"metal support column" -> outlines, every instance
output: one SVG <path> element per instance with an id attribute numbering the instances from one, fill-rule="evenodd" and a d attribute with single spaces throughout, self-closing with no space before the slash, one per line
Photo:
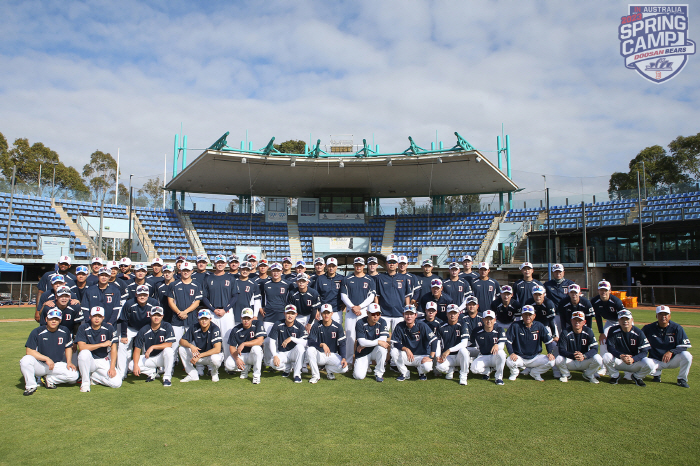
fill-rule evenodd
<path id="1" fill-rule="evenodd" d="M 497 136 L 497 166 L 499 170 L 502 170 L 502 158 L 501 154 L 502 150 L 501 145 L 501 136 Z M 504 198 L 503 193 L 499 193 L 499 204 L 500 212 L 504 212 Z"/>
<path id="2" fill-rule="evenodd" d="M 508 179 L 512 180 L 512 172 L 511 174 L 512 168 L 510 148 L 510 142 L 509 135 L 506 135 L 505 138 L 506 152 L 507 174 Z M 509 191 L 508 196 L 508 209 L 511 210 L 513 209 L 513 193 Z"/>

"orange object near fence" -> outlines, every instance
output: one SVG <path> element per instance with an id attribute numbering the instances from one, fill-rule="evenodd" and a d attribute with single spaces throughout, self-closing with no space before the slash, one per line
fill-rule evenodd
<path id="1" fill-rule="evenodd" d="M 627 297 L 623 299 L 623 304 L 624 304 L 626 308 L 636 308 L 637 306 L 637 302 L 638 298 L 636 297 Z"/>

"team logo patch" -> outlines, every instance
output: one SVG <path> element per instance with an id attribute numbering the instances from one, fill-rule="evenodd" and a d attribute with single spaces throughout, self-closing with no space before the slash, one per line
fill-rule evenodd
<path id="1" fill-rule="evenodd" d="M 624 59 L 625 68 L 636 70 L 641 76 L 650 81 L 658 84 L 666 81 L 674 77 L 685 67 L 689 55 L 695 54 L 695 43 L 688 38 L 688 4 L 629 4 L 628 16 L 623 16 L 618 30 L 618 37 L 620 41 L 620 53 Z"/>

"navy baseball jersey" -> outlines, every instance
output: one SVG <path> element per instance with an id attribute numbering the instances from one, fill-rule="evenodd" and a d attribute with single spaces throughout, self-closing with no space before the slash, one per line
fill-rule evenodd
<path id="1" fill-rule="evenodd" d="M 568 331 L 564 330 L 558 342 L 559 354 L 565 358 L 574 359 L 574 352 L 581 352 L 587 360 L 598 353 L 598 343 L 594 334 L 591 328 L 583 325 L 582 332 L 577 334 L 572 330 Z"/>
<path id="2" fill-rule="evenodd" d="M 169 285 L 163 281 L 158 287 L 156 291 L 156 299 L 164 311 L 164 316 L 163 321 L 171 323 L 173 315 L 173 313 L 168 300 L 168 293 Z"/>
<path id="3" fill-rule="evenodd" d="M 340 299 L 342 283 L 345 277 L 339 274 L 330 277 L 326 274 L 318 276 L 314 284 L 314 288 L 318 291 L 322 304 L 329 304 L 332 306 L 334 313 L 338 311 L 342 301 Z"/>
<path id="4" fill-rule="evenodd" d="M 202 303 L 212 312 L 216 309 L 227 309 L 235 291 L 234 283 L 236 279 L 228 273 L 219 275 L 213 274 L 208 275 L 202 284 Z"/>
<path id="5" fill-rule="evenodd" d="M 128 282 L 123 281 L 122 279 L 116 278 L 115 280 L 107 282 L 117 287 L 120 291 L 121 295 L 124 296 L 124 300 L 127 293 L 127 288 Z"/>
<path id="6" fill-rule="evenodd" d="M 650 349 L 650 345 L 646 336 L 642 330 L 633 325 L 629 332 L 624 332 L 620 326 L 616 325 L 609 329 L 606 342 L 608 350 L 616 359 L 625 354 L 632 356 L 635 362 L 639 361 L 647 356 Z"/>
<path id="7" fill-rule="evenodd" d="M 75 325 L 82 323 L 84 320 L 84 315 L 81 306 L 68 304 L 65 309 L 61 309 L 62 315 L 60 326 L 62 326 L 73 334 Z M 48 306 L 44 306 L 40 315 L 40 325 L 46 325 L 46 315 L 49 309 Z"/>
<path id="8" fill-rule="evenodd" d="M 194 272 L 191 277 L 193 281 L 197 282 L 201 287 L 203 287 L 207 277 L 211 274 L 207 271 L 204 272 Z"/>
<path id="9" fill-rule="evenodd" d="M 247 280 L 242 280 L 239 278 L 234 281 L 234 288 L 233 290 L 234 296 L 230 303 L 230 308 L 234 315 L 235 322 L 240 322 L 242 310 L 247 307 L 254 309 L 255 307 L 255 301 L 261 301 L 262 299 L 260 289 L 256 283 L 249 279 Z"/>
<path id="10" fill-rule="evenodd" d="M 513 298 L 519 302 L 523 303 L 533 297 L 532 291 L 535 286 L 542 286 L 542 283 L 538 280 L 534 279 L 530 281 L 525 281 L 524 279 L 520 279 L 513 284 L 513 290 L 514 294 Z"/>
<path id="11" fill-rule="evenodd" d="M 450 297 L 444 293 L 441 294 L 440 298 L 436 299 L 431 293 L 424 295 L 421 299 L 421 308 L 425 309 L 428 302 L 435 302 L 437 305 L 437 317 L 445 322 L 447 319 L 447 306 L 454 303 Z"/>
<path id="12" fill-rule="evenodd" d="M 71 291 L 75 293 L 78 300 L 82 302 L 82 300 L 84 296 L 85 295 L 89 285 L 85 281 L 83 288 L 79 287 L 77 283 L 76 284 L 75 288 L 71 289 Z"/>
<path id="13" fill-rule="evenodd" d="M 198 322 L 193 325 L 188 327 L 185 331 L 182 338 L 197 347 L 201 353 L 213 349 L 216 343 L 222 343 L 222 335 L 219 327 L 215 323 L 211 322 L 207 331 L 203 330 L 199 322 Z"/>
<path id="14" fill-rule="evenodd" d="M 346 277 L 341 286 L 341 292 L 347 295 L 349 300 L 356 306 L 364 302 L 368 297 L 376 295 L 376 289 L 374 279 L 366 275 L 361 277 L 353 275 Z"/>
<path id="15" fill-rule="evenodd" d="M 98 277 L 100 276 L 93 274 L 91 274 L 87 277 L 86 282 L 87 286 L 91 286 L 97 284 L 99 280 Z"/>
<path id="16" fill-rule="evenodd" d="M 453 301 L 453 303 L 458 305 L 463 309 L 464 302 L 467 296 L 472 294 L 471 286 L 466 280 L 458 278 L 456 281 L 450 280 L 445 280 L 443 283 L 443 293 L 449 295 Z"/>
<path id="17" fill-rule="evenodd" d="M 501 344 L 505 344 L 507 339 L 506 336 L 506 332 L 503 327 L 495 324 L 491 332 L 487 332 L 483 327 L 470 336 L 470 346 L 478 347 L 480 354 L 485 356 L 493 354 L 491 352 L 494 346 Z"/>
<path id="18" fill-rule="evenodd" d="M 263 305 L 265 314 L 264 319 L 265 322 L 272 322 L 276 323 L 284 318 L 284 309 L 287 303 L 287 296 L 289 292 L 290 284 L 284 280 L 277 282 L 271 280 L 266 282 L 261 290 L 261 294 L 263 299 Z"/>
<path id="19" fill-rule="evenodd" d="M 642 330 L 646 336 L 650 345 L 649 356 L 657 360 L 661 361 L 665 352 L 670 352 L 675 355 L 688 350 L 691 346 L 690 341 L 681 325 L 669 320 L 669 325 L 664 328 L 660 327 L 658 322 L 651 323 L 644 326 Z"/>
<path id="20" fill-rule="evenodd" d="M 257 320 L 252 320 L 250 328 L 246 329 L 242 323 L 237 324 L 232 330 L 229 335 L 228 343 L 229 345 L 237 348 L 242 343 L 252 341 L 260 337 L 265 338 L 267 335 L 264 330 L 262 320 Z M 251 348 L 247 346 L 243 348 L 243 353 L 250 353 Z"/>
<path id="21" fill-rule="evenodd" d="M 448 323 L 444 323 L 439 327 L 438 334 L 440 336 L 442 343 L 441 351 L 445 351 L 456 346 L 465 340 L 468 341 L 470 337 L 469 327 L 465 321 L 458 321 L 456 324 L 452 325 Z"/>
<path id="22" fill-rule="evenodd" d="M 568 289 L 569 285 L 574 284 L 574 281 L 564 278 L 559 281 L 553 279 L 546 282 L 543 285 L 546 291 L 546 296 L 552 301 L 557 303 L 563 299 L 568 293 Z"/>
<path id="23" fill-rule="evenodd" d="M 126 287 L 127 300 L 136 298 L 136 287 L 141 286 L 135 282 L 137 281 L 131 281 Z M 149 297 L 156 297 L 156 290 L 151 283 L 144 279 L 144 281 L 141 285 L 147 286 L 149 290 Z"/>
<path id="24" fill-rule="evenodd" d="M 45 306 L 45 303 L 51 301 L 56 302 L 56 296 L 52 287 L 51 289 L 42 293 L 40 297 L 37 305 L 37 309 L 41 311 L 46 310 L 43 308 L 48 308 L 48 306 Z M 77 295 L 72 287 L 71 289 L 70 289 L 71 293 L 70 300 L 77 299 Z"/>
<path id="25" fill-rule="evenodd" d="M 471 284 L 473 295 L 477 297 L 479 304 L 479 312 L 490 309 L 491 303 L 499 296 L 501 291 L 499 283 L 495 280 L 489 278 L 488 280 L 477 279 L 473 280 Z"/>
<path id="26" fill-rule="evenodd" d="M 554 350 L 554 344 L 552 334 L 548 327 L 537 321 L 533 321 L 531 326 L 528 328 L 523 321 L 516 321 L 511 325 L 506 333 L 506 345 L 510 354 L 516 354 L 524 359 L 532 359 L 542 352 L 542 344 L 546 345 L 549 354 Z"/>
<path id="27" fill-rule="evenodd" d="M 472 271 L 470 272 L 462 272 L 459 274 L 459 278 L 463 279 L 468 282 L 471 286 L 473 282 L 474 281 L 479 279 L 479 275 L 478 272 Z"/>
<path id="28" fill-rule="evenodd" d="M 290 351 L 296 347 L 296 342 L 292 341 L 284 348 L 281 344 L 288 338 L 306 339 L 308 335 L 303 325 L 295 320 L 292 326 L 287 326 L 285 321 L 281 321 L 274 325 L 269 334 L 269 339 L 276 340 L 277 350 L 279 352 L 286 352 Z"/>
<path id="29" fill-rule="evenodd" d="M 416 282 L 414 285 L 413 300 L 415 300 L 418 310 L 424 311 L 420 304 L 423 296 L 431 294 L 431 283 L 433 279 L 439 278 L 436 274 L 432 274 L 429 276 L 422 274 L 416 274 L 415 277 Z"/>
<path id="30" fill-rule="evenodd" d="M 382 318 L 379 319 L 375 325 L 369 325 L 367 316 L 357 320 L 355 327 L 356 335 L 356 339 L 377 340 L 383 337 L 387 340 L 389 339 L 389 330 L 387 322 Z M 363 347 L 361 351 L 355 353 L 355 357 L 362 357 L 370 354 L 374 349 L 374 347 Z"/>
<path id="31" fill-rule="evenodd" d="M 376 292 L 379 299 L 379 304 L 382 311 L 382 315 L 388 317 L 401 317 L 403 314 L 403 309 L 406 304 L 406 297 L 412 297 L 413 293 L 411 287 L 410 281 L 406 275 L 397 273 L 391 275 L 387 273 L 381 273 L 373 277 L 375 284 Z"/>
<path id="32" fill-rule="evenodd" d="M 316 321 L 313 325 L 308 336 L 308 345 L 317 348 L 320 352 L 321 350 L 320 344 L 326 344 L 332 353 L 338 353 L 342 358 L 346 358 L 345 351 L 345 333 L 341 325 L 333 321 L 327 326 L 320 321 Z"/>
<path id="33" fill-rule="evenodd" d="M 126 273 L 118 273 L 116 277 L 118 279 L 122 281 L 126 284 L 130 283 L 134 278 L 134 274 L 133 272 L 125 274 Z"/>
<path id="34" fill-rule="evenodd" d="M 396 325 L 391 340 L 395 347 L 402 351 L 406 347 L 415 355 L 428 355 L 432 352 L 436 352 L 437 342 L 437 338 L 435 335 L 425 323 L 418 321 L 409 329 L 406 322 L 402 321 Z"/>
<path id="35" fill-rule="evenodd" d="M 560 317 L 562 328 L 571 328 L 571 320 L 573 312 L 578 311 L 583 312 L 586 317 L 586 326 L 592 328 L 593 324 L 593 320 L 595 312 L 589 300 L 581 295 L 579 298 L 579 303 L 573 306 L 570 296 L 566 295 L 557 305 L 557 313 Z"/>
<path id="36" fill-rule="evenodd" d="M 590 301 L 594 311 L 599 334 L 605 333 L 604 332 L 603 318 L 607 321 L 616 322 L 618 321 L 617 315 L 620 310 L 624 309 L 624 305 L 620 299 L 614 295 L 610 295 L 607 301 L 603 300 L 600 296 L 593 297 Z"/>
<path id="37" fill-rule="evenodd" d="M 158 301 L 153 298 L 149 298 L 142 307 L 135 299 L 126 300 L 128 301 L 122 306 L 121 314 L 119 318 L 119 322 L 123 322 L 127 325 L 121 325 L 121 337 L 124 338 L 127 336 L 127 327 L 128 327 L 137 331 L 146 325 L 150 325 L 151 321 L 151 312 L 154 307 L 159 306 Z"/>
<path id="38" fill-rule="evenodd" d="M 199 284 L 193 281 L 187 284 L 178 279 L 169 285 L 167 293 L 168 297 L 173 299 L 179 310 L 183 311 L 192 305 L 196 301 L 201 300 L 202 296 L 201 288 Z M 197 311 L 189 312 L 185 320 L 181 319 L 176 313 L 173 313 L 172 320 L 172 325 L 180 327 L 186 326 L 190 326 L 197 322 Z"/>
<path id="39" fill-rule="evenodd" d="M 483 328 L 483 322 L 481 316 L 477 313 L 474 317 L 468 316 L 470 314 L 466 313 L 460 315 L 460 320 L 466 322 L 467 326 L 469 327 L 470 335 L 476 333 L 479 329 Z M 471 342 L 470 345 L 471 347 Z"/>
<path id="40" fill-rule="evenodd" d="M 59 326 L 53 333 L 45 326 L 41 326 L 32 330 L 26 342 L 25 347 L 37 351 L 42 355 L 50 358 L 54 363 L 61 362 L 67 362 L 65 352 L 66 348 L 72 347 L 73 343 L 73 339 L 71 333 L 64 328 Z"/>
<path id="41" fill-rule="evenodd" d="M 109 282 L 103 290 L 97 285 L 90 286 L 85 295 L 81 304 L 82 310 L 84 316 L 90 316 L 90 311 L 92 307 L 99 306 L 105 309 L 104 322 L 115 325 L 120 313 L 122 304 L 125 297 L 117 286 Z"/>
<path id="42" fill-rule="evenodd" d="M 64 276 L 66 286 L 72 287 L 75 286 L 76 276 L 69 272 L 63 273 L 58 273 L 56 269 L 43 274 L 37 286 L 40 291 L 44 292 L 52 289 L 51 280 L 52 277 L 57 274 L 60 274 Z"/>
<path id="43" fill-rule="evenodd" d="M 257 276 L 253 278 L 249 275 L 249 279 L 253 281 L 254 283 L 258 285 L 259 289 L 261 289 L 261 291 L 265 283 L 266 283 L 272 279 L 268 276 L 264 277 Z"/>
<path id="44" fill-rule="evenodd" d="M 524 304 L 533 306 L 535 313 L 535 320 L 549 327 L 552 335 L 556 335 L 557 330 L 556 329 L 555 319 L 556 313 L 556 305 L 546 296 L 541 304 L 535 304 L 533 297 Z"/>
<path id="45" fill-rule="evenodd" d="M 303 293 L 297 289 L 296 291 L 288 295 L 288 303 L 296 306 L 298 315 L 301 316 L 311 316 L 311 319 L 315 319 L 317 310 L 320 310 L 321 303 L 319 294 L 316 290 L 309 288 Z M 313 320 L 309 320 L 309 325 Z"/>
<path id="46" fill-rule="evenodd" d="M 134 348 L 141 348 L 144 354 L 151 346 L 158 345 L 165 343 L 175 343 L 175 336 L 172 325 L 166 322 L 162 322 L 157 330 L 153 330 L 150 324 L 140 329 L 134 340 Z M 162 352 L 162 350 L 152 350 L 150 357 L 156 356 Z"/>
<path id="47" fill-rule="evenodd" d="M 118 337 L 112 325 L 108 323 L 106 324 L 103 323 L 97 330 L 93 329 L 91 325 L 86 323 L 86 324 L 80 326 L 75 338 L 76 343 L 83 342 L 87 344 L 92 345 L 103 343 L 109 341 L 113 344 L 118 343 Z M 93 359 L 102 359 L 107 358 L 110 352 L 110 347 L 102 347 L 91 351 Z M 117 357 L 114 353 L 113 357 Z"/>
<path id="48" fill-rule="evenodd" d="M 422 317 L 417 319 L 417 320 L 426 324 L 436 336 L 440 337 L 439 328 L 446 322 L 436 317 L 431 321 L 429 320 L 424 316 Z"/>
<path id="49" fill-rule="evenodd" d="M 516 299 L 511 299 L 510 303 L 506 306 L 500 296 L 492 302 L 491 309 L 496 315 L 497 321 L 502 324 L 509 324 L 521 317 L 521 305 Z"/>
<path id="50" fill-rule="evenodd" d="M 157 277 L 153 275 L 148 275 L 145 279 L 152 285 L 154 289 L 156 289 L 164 282 L 165 278 L 162 274 L 161 275 Z"/>

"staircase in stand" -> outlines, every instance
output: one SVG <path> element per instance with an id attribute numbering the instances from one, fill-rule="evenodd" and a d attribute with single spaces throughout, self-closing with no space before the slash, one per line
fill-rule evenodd
<path id="1" fill-rule="evenodd" d="M 298 222 L 296 219 L 288 217 L 287 224 L 289 240 L 290 254 L 293 263 L 296 263 L 296 261 L 303 260 L 303 255 L 300 240 L 300 236 L 298 226 Z"/>

